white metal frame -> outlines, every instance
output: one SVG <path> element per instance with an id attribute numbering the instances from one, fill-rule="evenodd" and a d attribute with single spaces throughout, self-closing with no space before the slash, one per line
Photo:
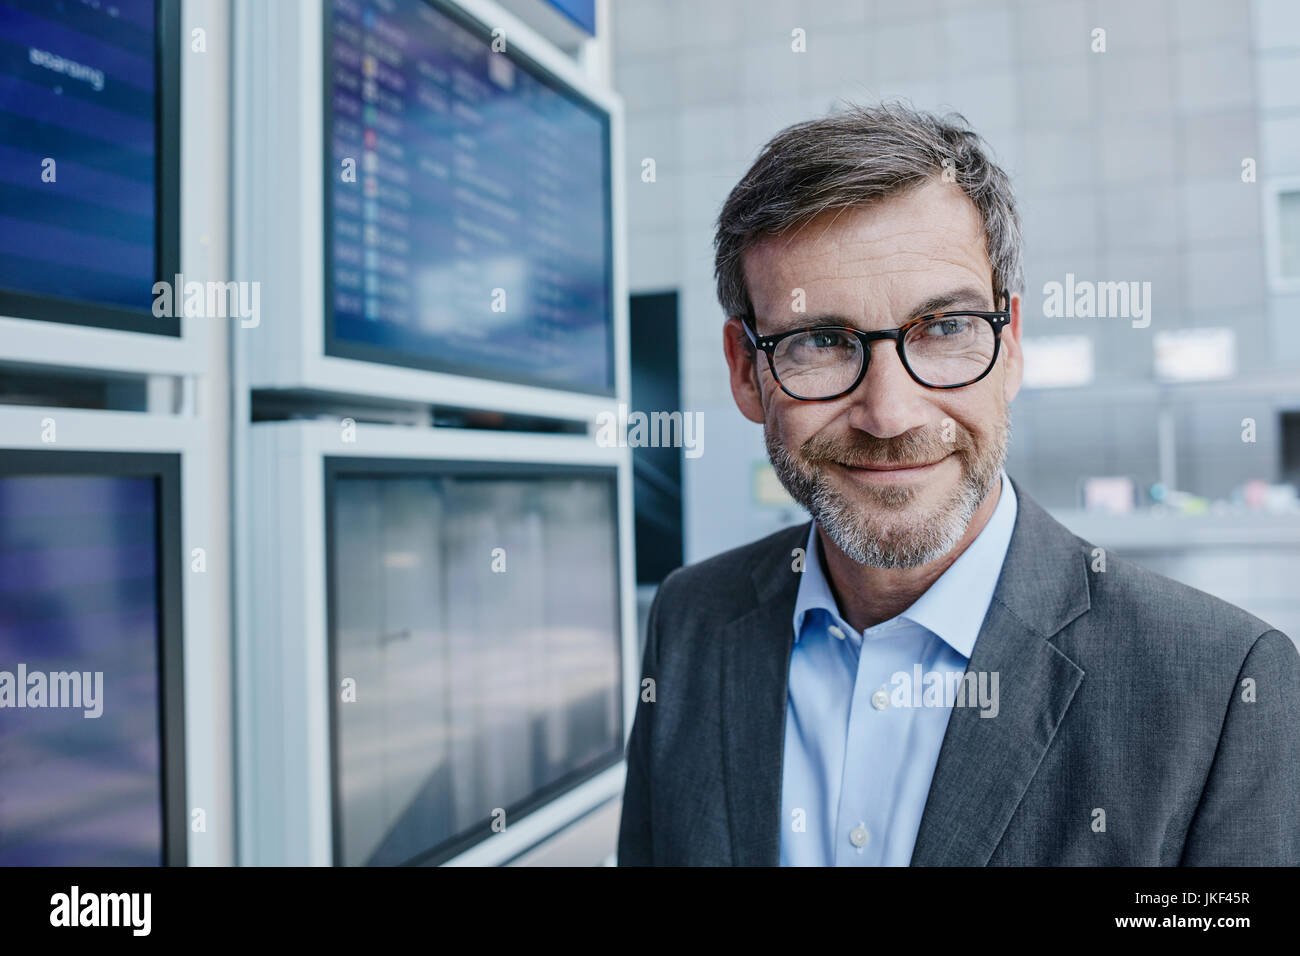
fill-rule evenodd
<path id="1" fill-rule="evenodd" d="M 230 769 L 220 758 L 226 728 L 219 723 L 225 689 L 217 676 L 226 673 L 227 665 L 210 626 L 214 599 L 207 575 L 191 571 L 191 549 L 205 548 L 209 566 L 225 557 L 212 553 L 206 466 L 201 435 L 194 427 L 193 420 L 131 413 L 86 411 L 65 408 L 0 406 L 0 451 L 23 449 L 72 452 L 177 453 L 181 456 L 181 570 L 183 626 L 186 808 L 187 858 L 189 865 L 216 866 L 225 861 L 229 840 L 213 811 L 226 804 Z M 205 832 L 194 832 L 189 817 L 194 808 L 205 809 L 209 826 Z M 56 442 L 43 443 L 44 419 L 54 419 Z"/>
<path id="2" fill-rule="evenodd" d="M 179 337 L 116 330 L 4 316 L 0 315 L 0 361 L 69 368 L 151 374 L 202 374 L 207 370 L 206 330 L 202 324 L 212 321 L 240 321 L 181 316 Z M 210 94 L 201 83 L 188 82 L 193 76 L 187 51 L 191 28 L 203 25 L 192 3 L 182 0 L 180 15 L 184 49 L 179 57 L 181 78 L 180 181 L 180 265 L 187 280 L 216 280 L 224 277 L 206 274 L 210 254 L 217 256 L 202 224 L 225 219 L 224 196 L 193 184 L 207 184 L 224 176 L 219 147 L 224 141 L 215 123 L 205 122 Z M 206 56 L 220 56 L 216 50 Z"/>
<path id="3" fill-rule="evenodd" d="M 250 482 L 253 493 L 250 627 L 240 634 L 237 659 L 241 863 L 260 865 L 329 865 L 333 864 L 330 713 L 328 670 L 326 531 L 324 461 L 327 456 L 389 459 L 596 465 L 616 468 L 624 737 L 633 720 L 638 672 L 634 567 L 631 452 L 626 448 L 605 448 L 586 435 L 542 435 L 358 424 L 352 443 L 337 422 L 266 422 L 251 426 Z M 621 761 L 449 861 L 449 865 L 497 865 L 522 852 L 623 790 L 625 767 Z"/>
<path id="4" fill-rule="evenodd" d="M 591 421 L 629 395 L 628 339 L 622 99 L 593 83 L 573 61 L 492 0 L 454 0 L 457 6 L 479 22 L 504 29 L 509 47 L 518 49 L 607 112 L 610 119 L 615 396 L 601 396 L 329 356 L 324 351 L 323 121 L 322 0 L 240 0 L 235 31 L 235 228 L 236 272 L 262 281 L 262 319 L 258 327 L 244 330 L 237 336 L 245 354 L 252 388 L 318 391 Z"/>
<path id="5" fill-rule="evenodd" d="M 1280 224 L 1279 208 L 1280 196 L 1284 193 L 1300 192 L 1300 176 L 1267 180 L 1263 192 L 1263 217 L 1267 270 L 1269 287 L 1274 293 L 1287 294 L 1300 293 L 1300 276 L 1284 276 L 1281 271 Z"/>

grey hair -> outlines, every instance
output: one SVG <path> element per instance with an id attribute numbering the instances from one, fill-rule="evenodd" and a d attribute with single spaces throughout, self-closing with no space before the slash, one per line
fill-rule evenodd
<path id="1" fill-rule="evenodd" d="M 789 126 L 772 138 L 728 197 L 717 219 L 715 238 L 715 277 L 719 301 L 727 316 L 752 320 L 752 303 L 746 285 L 743 255 L 753 245 L 801 226 L 824 211 L 868 204 L 909 190 L 944 174 L 944 169 L 973 202 L 981 216 L 995 291 L 1020 292 L 1024 287 L 1021 232 L 1010 177 L 990 157 L 991 150 L 959 113 L 941 117 L 894 102 L 870 107 L 848 104 L 840 111 Z"/>

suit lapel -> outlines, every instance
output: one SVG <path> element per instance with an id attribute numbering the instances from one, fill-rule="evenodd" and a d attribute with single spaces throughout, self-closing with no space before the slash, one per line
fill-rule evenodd
<path id="1" fill-rule="evenodd" d="M 752 609 L 722 628 L 718 635 L 722 663 L 719 670 L 724 783 L 734 866 L 778 865 L 781 825 L 780 808 L 788 671 L 793 642 L 792 617 L 800 574 L 793 570 L 793 549 L 805 546 L 811 522 L 790 530 L 752 571 Z"/>
<path id="2" fill-rule="evenodd" d="M 1090 607 L 1085 556 L 1074 537 L 1015 485 L 1018 502 L 1016 523 L 996 589 L 967 668 L 969 672 L 999 675 L 998 715 L 981 718 L 979 707 L 954 707 L 943 740 L 910 865 L 978 866 L 987 864 L 1049 746 L 1083 676 L 1083 671 L 1048 640 Z"/>
<path id="3" fill-rule="evenodd" d="M 1051 517 L 1014 482 L 1018 502 L 1016 524 L 991 605 L 982 626 L 967 670 L 999 674 L 997 717 L 981 717 L 977 706 L 952 709 L 912 856 L 911 865 L 986 865 L 1041 761 L 1083 677 L 1083 671 L 1048 640 L 1090 607 L 1085 557 L 1075 537 Z M 805 545 L 810 525 L 806 523 L 783 535 L 750 575 L 752 609 L 720 629 L 719 693 L 725 787 L 733 865 L 778 865 L 780 849 L 780 807 L 789 662 L 793 643 L 791 619 L 800 576 L 791 568 L 792 550 Z"/>

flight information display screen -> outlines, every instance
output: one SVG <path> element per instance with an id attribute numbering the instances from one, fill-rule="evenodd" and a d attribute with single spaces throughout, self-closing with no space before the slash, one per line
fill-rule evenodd
<path id="1" fill-rule="evenodd" d="M 497 36 L 428 0 L 326 0 L 325 59 L 327 354 L 601 394 L 613 392 L 611 197 L 608 116 L 510 47 L 510 36 Z"/>
<path id="2" fill-rule="evenodd" d="M 152 316 L 153 286 L 167 264 L 159 254 L 164 241 L 159 199 L 165 169 L 160 160 L 159 13 L 154 0 L 0 0 L 0 314 L 172 334 L 178 332 L 175 318 Z"/>
<path id="3" fill-rule="evenodd" d="M 512 473 L 448 473 L 448 465 L 332 459 L 328 510 L 332 684 L 346 689 L 334 704 L 335 862 L 346 866 L 439 862 L 493 833 L 493 819 L 511 821 L 619 760 L 622 746 L 620 615 L 615 481 L 606 469 L 574 473 L 563 467 L 529 475 L 537 466 L 515 466 Z"/>
<path id="4" fill-rule="evenodd" d="M 32 474 L 0 476 L 0 865 L 140 866 L 164 863 L 164 799 L 161 713 L 159 496 L 157 479 L 148 477 Z"/>

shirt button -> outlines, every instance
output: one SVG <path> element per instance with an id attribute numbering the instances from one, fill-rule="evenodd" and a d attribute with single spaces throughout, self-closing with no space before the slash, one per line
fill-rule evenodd
<path id="1" fill-rule="evenodd" d="M 853 846 L 860 848 L 864 846 L 868 840 L 868 832 L 864 826 L 860 825 L 855 827 L 850 831 L 849 838 Z"/>
<path id="2" fill-rule="evenodd" d="M 828 629 L 828 632 L 837 639 L 844 640 L 846 636 L 844 631 L 837 625 L 831 624 Z"/>
<path id="3" fill-rule="evenodd" d="M 890 700 L 889 694 L 883 690 L 879 690 L 871 696 L 871 702 L 873 707 L 878 710 L 884 710 L 889 706 Z"/>

